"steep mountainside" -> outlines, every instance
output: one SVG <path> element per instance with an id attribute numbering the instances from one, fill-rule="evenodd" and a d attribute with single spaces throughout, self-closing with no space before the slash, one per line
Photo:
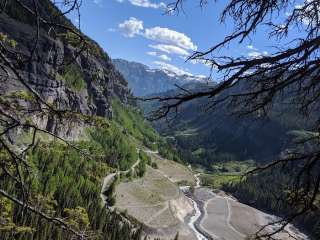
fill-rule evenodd
<path id="1" fill-rule="evenodd" d="M 276 106 L 273 112 L 270 114 L 268 119 L 262 119 L 254 117 L 240 117 L 230 115 L 230 109 L 224 108 L 219 108 L 214 110 L 204 111 L 211 99 L 203 98 L 186 104 L 181 108 L 179 113 L 168 126 L 166 122 L 162 121 L 155 122 L 155 126 L 160 133 L 171 138 L 173 137 L 185 160 L 203 165 L 210 169 L 213 162 L 226 161 L 240 161 L 252 159 L 261 162 L 267 161 L 278 155 L 291 144 L 290 130 L 299 129 L 307 126 L 307 123 L 296 116 L 294 110 L 283 106 Z M 153 103 L 143 103 L 143 107 L 147 115 L 153 109 L 157 109 L 157 104 Z M 196 84 L 183 86 L 190 90 L 204 87 L 204 85 Z M 162 94 L 163 95 L 172 95 L 177 94 L 176 89 Z"/>
<path id="2" fill-rule="evenodd" d="M 206 78 L 196 76 L 186 75 L 178 75 L 175 73 L 167 70 L 157 69 L 151 69 L 147 66 L 140 63 L 134 62 L 130 62 L 126 60 L 120 59 L 113 59 L 113 63 L 114 63 L 116 67 L 127 80 L 130 88 L 132 89 L 133 95 L 138 96 L 144 96 L 156 93 L 164 92 L 168 90 L 176 88 L 175 84 L 179 85 L 183 85 L 189 82 L 204 82 Z"/>
<path id="3" fill-rule="evenodd" d="M 132 222 L 120 214 L 107 209 L 101 199 L 102 179 L 113 171 L 130 169 L 138 158 L 137 151 L 138 143 L 143 142 L 161 150 L 165 154 L 175 155 L 168 146 L 143 119 L 139 112 L 128 104 L 129 91 L 125 80 L 115 68 L 107 54 L 93 41 L 82 35 L 89 45 L 88 50 L 79 51 L 80 44 L 76 35 L 66 29 L 57 27 L 54 32 L 47 24 L 40 24 L 39 38 L 35 38 L 37 34 L 35 19 L 27 10 L 21 7 L 20 2 L 32 10 L 33 0 L 11 1 L 0 0 L 0 6 L 4 8 L 0 15 L 1 66 L 0 97 L 1 128 L 0 161 L 0 239 L 7 240 L 59 240 L 88 238 L 103 240 L 117 240 L 142 239 L 138 222 Z M 54 20 L 58 24 L 65 24 L 71 28 L 76 29 L 49 0 L 42 0 L 38 10 L 42 18 L 49 22 Z M 56 110 L 61 110 L 61 115 L 48 113 L 46 109 L 52 107 Z M 3 67 L 5 61 L 12 63 L 14 67 Z M 138 165 L 142 169 L 146 167 L 144 162 Z M 54 138 L 51 133 L 60 136 Z M 9 50 L 3 52 L 5 46 Z M 70 140 L 63 142 L 62 138 Z"/>
<path id="4" fill-rule="evenodd" d="M 77 36 L 68 30 L 57 28 L 59 32 L 48 34 L 49 31 L 47 26 L 41 26 L 37 46 L 37 50 L 34 54 L 32 63 L 16 66 L 18 71 L 28 84 L 40 94 L 44 100 L 60 109 L 66 109 L 88 115 L 95 115 L 110 118 L 112 117 L 111 101 L 111 97 L 116 96 L 123 102 L 127 102 L 127 96 L 129 93 L 127 83 L 120 73 L 114 67 L 110 58 L 94 41 L 84 36 L 88 43 L 88 50 L 80 52 Z M 17 2 L 13 1 L 9 4 L 7 4 L 5 12 L 0 14 L 0 33 L 15 42 L 14 50 L 18 52 L 22 58 L 30 55 L 35 43 L 36 29 L 35 24 L 32 20 L 32 16 L 26 11 L 17 12 L 18 7 Z M 26 91 L 20 82 L 15 79 L 6 79 L 4 83 L 0 84 L 0 91 L 1 95 L 14 90 Z M 48 1 L 43 1 L 41 5 L 42 16 L 46 19 L 57 19 L 53 17 L 60 12 Z M 42 124 L 46 125 L 48 130 L 53 130 L 55 127 L 54 120 L 50 119 L 41 119 Z M 67 19 L 60 17 L 59 21 L 64 23 L 73 27 Z M 21 1 L 27 5 L 33 1 Z"/>

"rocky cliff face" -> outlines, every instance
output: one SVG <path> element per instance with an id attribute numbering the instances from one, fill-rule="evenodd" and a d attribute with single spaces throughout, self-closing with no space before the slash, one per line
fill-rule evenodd
<path id="1" fill-rule="evenodd" d="M 37 47 L 33 54 L 32 61 L 27 63 L 22 63 L 14 62 L 16 69 L 26 82 L 35 90 L 49 103 L 55 106 L 59 109 L 66 109 L 78 112 L 87 115 L 95 115 L 110 118 L 112 118 L 111 97 L 118 97 L 122 102 L 126 103 L 129 92 L 126 80 L 122 76 L 114 67 L 110 58 L 96 43 L 86 37 L 90 46 L 88 50 L 79 53 L 79 48 L 75 46 L 74 42 L 68 31 L 63 31 L 58 33 L 52 32 L 46 27 L 41 27 L 40 36 L 36 41 L 36 28 L 32 21 L 28 21 L 28 14 L 21 12 L 16 14 L 9 6 L 4 13 L 0 13 L 0 34 L 15 42 L 14 52 L 17 52 L 22 59 L 27 59 L 31 54 L 37 40 Z M 2 77 L 6 75 L 3 71 L 1 74 L 0 95 L 6 94 L 11 91 L 24 91 L 25 87 L 16 78 L 13 73 L 8 77 Z M 53 125 L 48 118 L 46 124 L 50 131 Z M 50 17 L 48 9 L 42 9 L 43 13 Z M 44 1 L 47 6 L 54 7 L 49 1 Z M 68 20 L 63 17 L 63 20 L 72 26 Z M 27 3 L 30 1 L 23 1 Z"/>

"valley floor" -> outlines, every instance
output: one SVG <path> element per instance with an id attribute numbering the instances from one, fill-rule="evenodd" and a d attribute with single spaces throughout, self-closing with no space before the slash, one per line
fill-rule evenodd
<path id="1" fill-rule="evenodd" d="M 190 168 L 169 160 L 161 158 L 158 154 L 159 153 L 144 149 L 145 152 L 149 154 L 157 165 L 157 169 L 147 166 L 146 174 L 141 178 L 119 182 L 115 189 L 116 201 L 115 208 L 119 211 L 129 215 L 143 224 L 145 233 L 152 239 L 172 240 L 179 231 L 179 240 L 243 240 L 257 232 L 263 226 L 278 219 L 274 216 L 269 215 L 247 205 L 241 203 L 232 197 L 221 191 L 215 191 L 206 187 L 200 187 L 198 174 L 194 175 Z M 302 240 L 307 238 L 291 225 L 288 225 L 285 230 L 278 234 L 276 239 L 287 240 L 295 239 Z M 115 173 L 106 177 L 104 183 L 109 181 L 116 175 Z M 194 195 L 187 190 L 191 185 L 194 189 Z M 276 228 L 267 227 L 266 231 L 270 232 Z"/>
<path id="2" fill-rule="evenodd" d="M 206 232 L 214 239 L 220 240 L 224 239 L 229 240 L 244 240 L 246 237 L 251 236 L 261 229 L 261 227 L 276 220 L 276 217 L 262 212 L 245 204 L 240 203 L 235 199 L 221 191 L 215 192 L 207 188 L 198 188 L 195 192 L 195 196 L 196 200 L 203 203 L 203 217 L 198 223 L 199 228 Z M 275 239 L 287 240 L 300 239 L 309 239 L 290 224 L 286 229 L 275 236 Z M 267 233 L 278 228 L 276 226 L 266 228 Z"/>
<path id="3" fill-rule="evenodd" d="M 179 239 L 192 240 L 197 238 L 189 227 L 186 220 L 193 214 L 193 205 L 191 200 L 186 197 L 179 187 L 181 183 L 191 185 L 195 185 L 195 179 L 191 171 L 186 167 L 178 163 L 161 158 L 156 152 L 146 151 L 151 156 L 153 161 L 157 164 L 158 168 L 154 169 L 148 166 L 146 174 L 141 178 L 119 183 L 116 188 L 116 203 L 115 207 L 120 211 L 125 212 L 136 219 L 144 225 L 144 230 L 151 239 L 160 237 L 162 239 L 173 239 L 179 231 Z"/>

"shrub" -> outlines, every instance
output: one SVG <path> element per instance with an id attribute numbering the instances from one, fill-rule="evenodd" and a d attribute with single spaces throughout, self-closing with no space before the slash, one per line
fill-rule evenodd
<path id="1" fill-rule="evenodd" d="M 64 72 L 62 76 L 62 78 L 65 82 L 66 86 L 72 89 L 73 90 L 78 92 L 84 89 L 86 84 L 83 77 L 82 73 L 78 65 L 74 64 L 70 64 L 70 65 L 65 66 Z"/>
<path id="2" fill-rule="evenodd" d="M 100 47 L 93 41 L 91 40 L 87 37 L 83 35 L 82 34 L 82 38 L 77 34 L 71 31 L 67 31 L 66 33 L 63 33 L 58 36 L 60 36 L 69 44 L 74 47 L 79 49 L 83 49 L 84 51 L 88 52 L 94 56 L 99 57 L 103 57 L 104 53 Z"/>
<path id="3" fill-rule="evenodd" d="M 158 166 L 156 162 L 152 162 L 151 165 L 152 168 L 157 169 L 158 169 Z"/>

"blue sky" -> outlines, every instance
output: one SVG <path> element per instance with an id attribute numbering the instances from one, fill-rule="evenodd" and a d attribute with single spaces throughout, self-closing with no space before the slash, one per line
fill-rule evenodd
<path id="1" fill-rule="evenodd" d="M 218 1 L 218 4 L 211 0 L 204 8 L 200 8 L 197 1 L 186 1 L 184 7 L 184 11 L 177 15 L 171 15 L 165 14 L 165 4 L 171 0 L 84 0 L 81 9 L 81 30 L 86 34 L 99 43 L 108 54 L 113 58 L 120 58 L 143 63 L 153 68 L 164 68 L 173 70 L 179 73 L 189 73 L 195 75 L 203 75 L 208 76 L 210 71 L 209 67 L 201 63 L 190 62 L 186 63 L 185 58 L 195 50 L 205 50 L 214 44 L 223 39 L 226 34 L 231 32 L 233 28 L 233 23 L 228 19 L 224 25 L 219 22 L 219 15 L 226 1 Z M 268 54 L 272 51 L 271 46 L 275 43 L 266 37 L 266 29 L 262 28 L 254 35 L 250 39 L 241 44 L 235 43 L 224 49 L 218 54 L 237 56 L 241 55 L 254 57 L 260 54 Z M 76 18 L 73 14 L 70 18 L 76 24 Z"/>

